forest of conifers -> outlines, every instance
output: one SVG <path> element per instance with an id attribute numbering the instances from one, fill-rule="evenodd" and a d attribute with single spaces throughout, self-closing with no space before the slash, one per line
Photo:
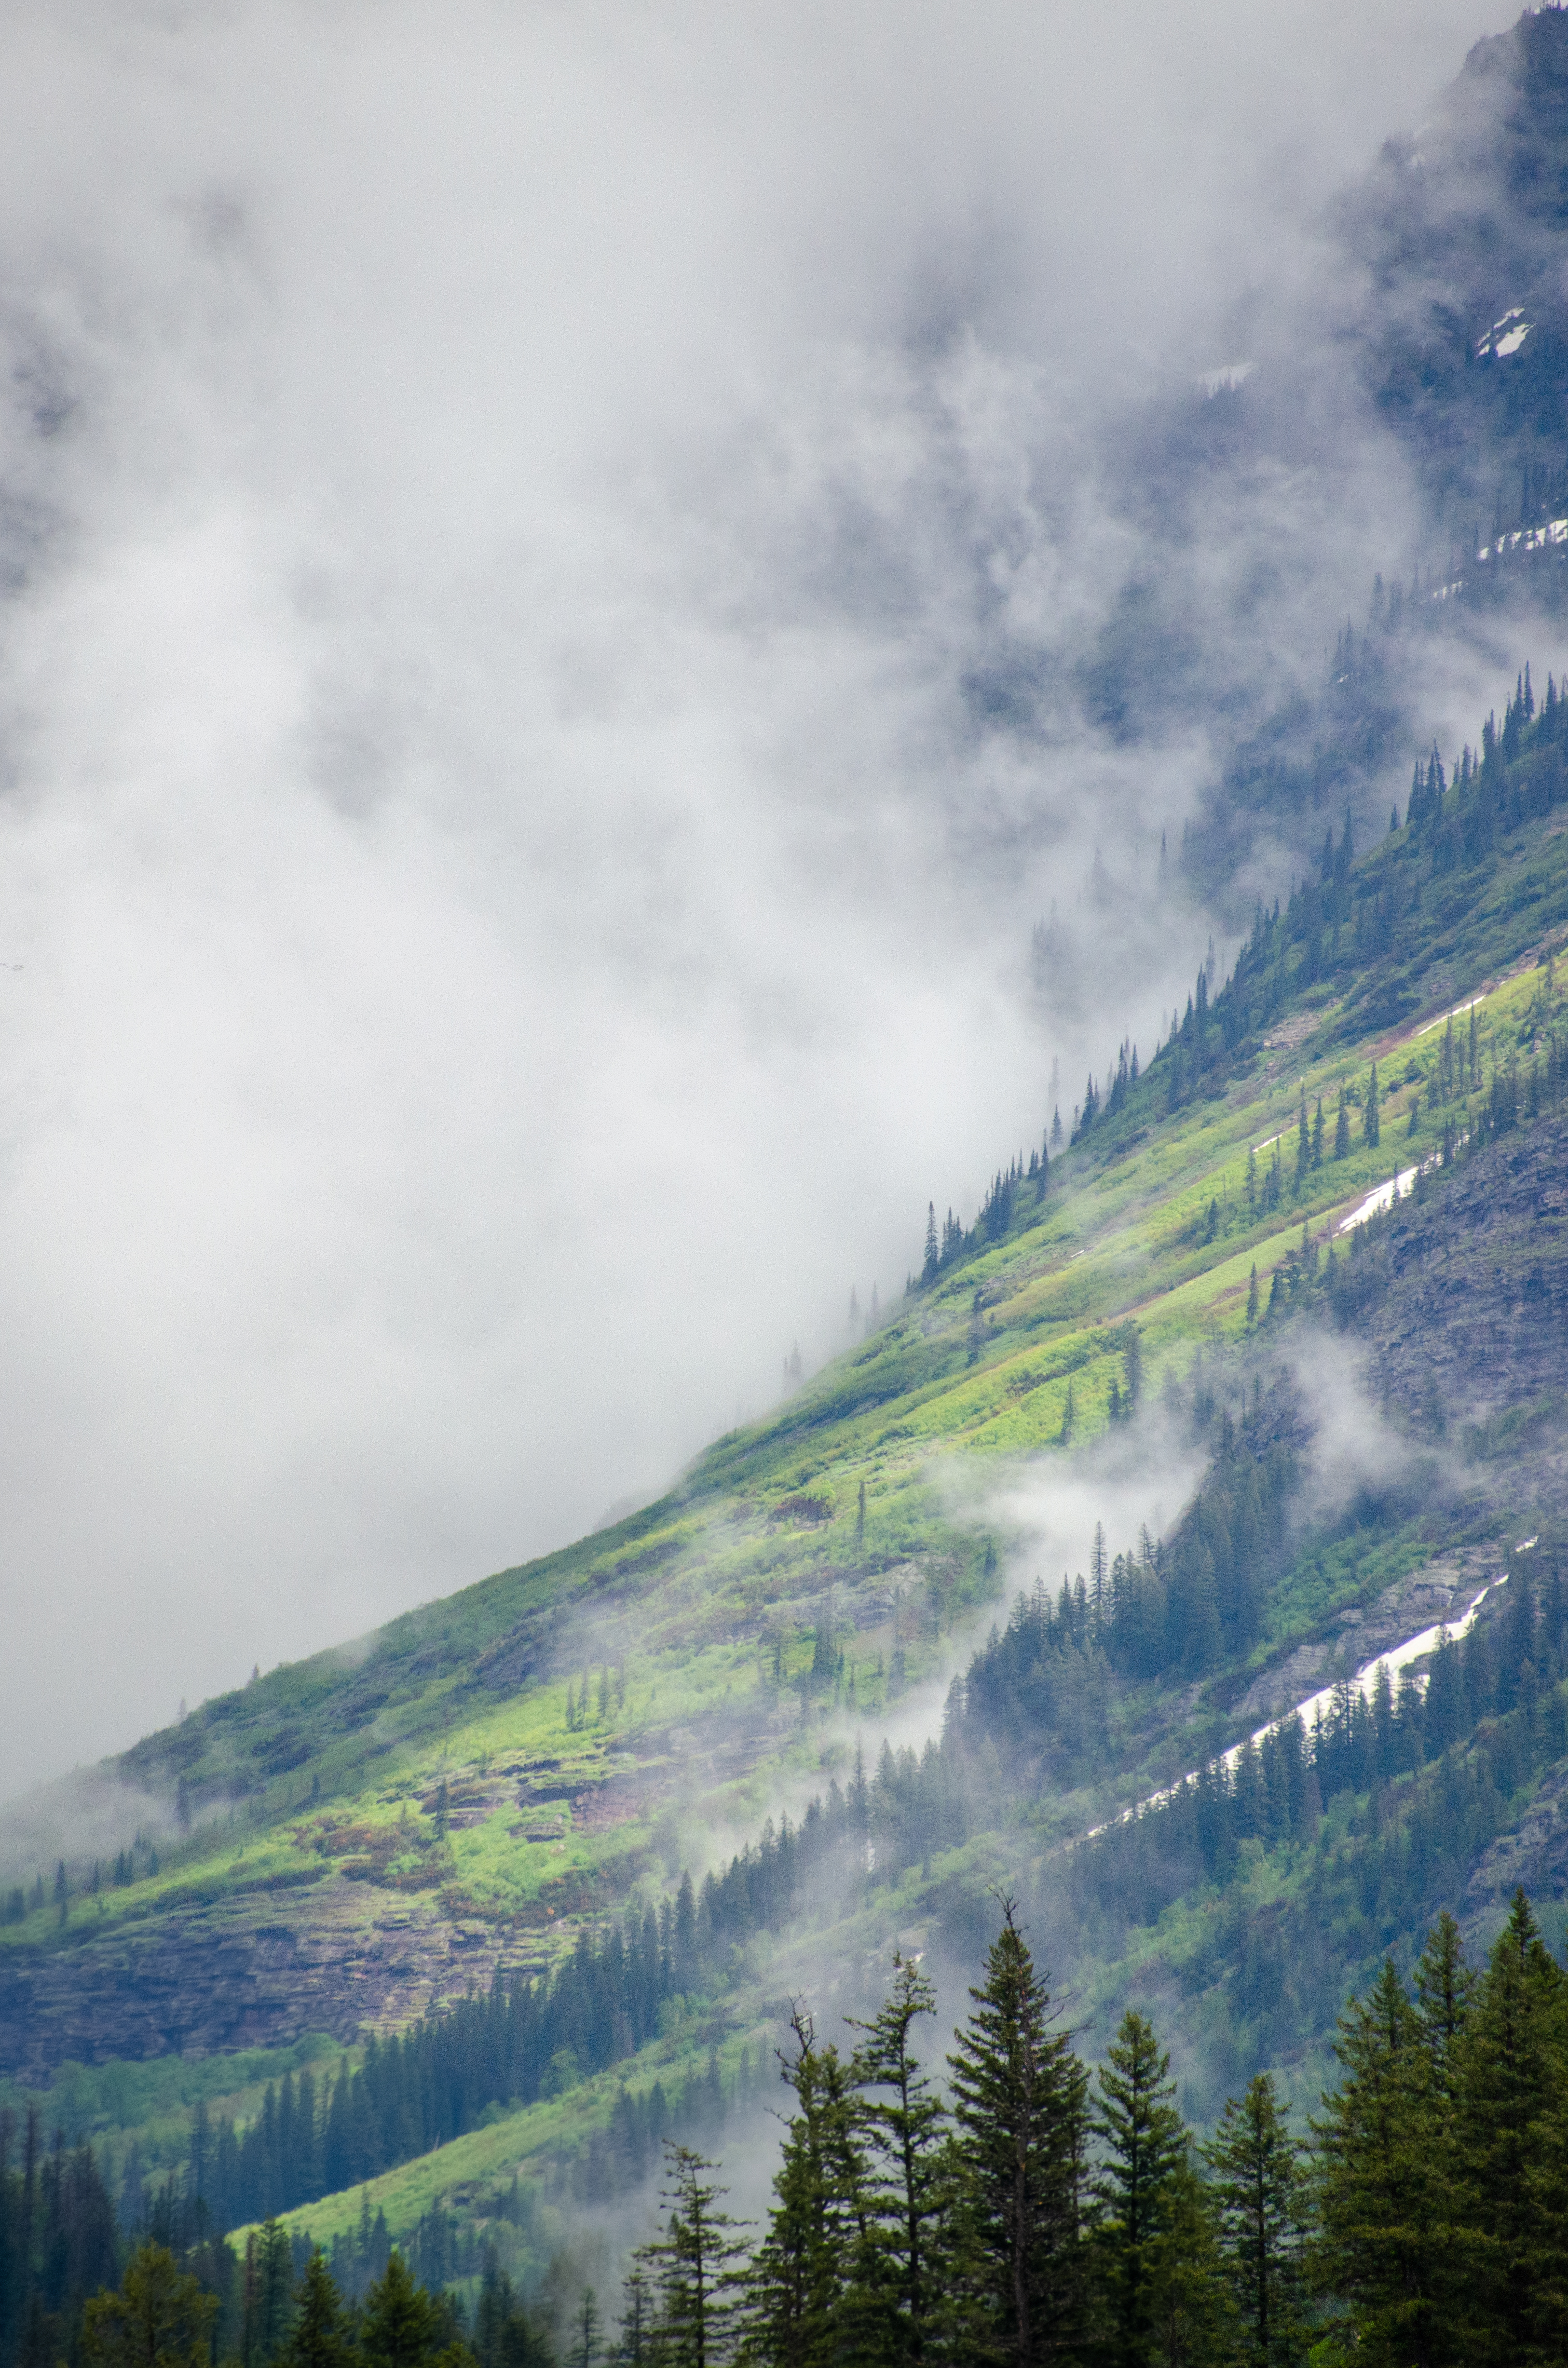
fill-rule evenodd
<path id="1" fill-rule="evenodd" d="M 1350 2000 L 1339 2022 L 1337 2082 L 1308 2130 L 1293 2129 L 1269 2074 L 1256 2076 L 1201 2142 L 1182 2120 L 1157 2029 L 1131 2009 L 1094 2074 L 1076 2054 L 1009 1902 L 944 2068 L 929 2058 L 935 1995 L 916 1964 L 896 1961 L 890 1996 L 841 2050 L 799 2009 L 779 2066 L 790 2106 L 765 2226 L 744 2230 L 726 2212 L 722 2170 L 685 2145 L 669 2144 L 660 2232 L 635 2253 L 617 2315 L 590 2290 L 540 2307 L 520 2300 L 491 2262 L 469 2297 L 426 2291 L 400 2253 L 386 2251 L 358 2302 L 347 2302 L 328 2261 L 267 2223 L 239 2255 L 169 2197 L 125 2240 L 88 2150 L 27 2151 L 0 2172 L 0 2363 L 34 2368 L 543 2368 L 553 2361 L 640 2368 L 914 2368 L 914 2363 L 1106 2363 L 1106 2368 L 1251 2368 L 1355 2360 L 1385 2368 L 1560 2362 L 1568 2345 L 1568 1983 L 1521 1892 L 1483 1970 L 1469 1966 L 1452 1918 L 1440 1918 L 1407 1984 L 1388 1961 L 1368 1997 Z"/>

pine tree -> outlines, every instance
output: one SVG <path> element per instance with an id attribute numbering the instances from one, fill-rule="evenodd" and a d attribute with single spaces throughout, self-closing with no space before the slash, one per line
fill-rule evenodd
<path id="1" fill-rule="evenodd" d="M 1148 2249 L 1148 2296 L 1151 2341 L 1148 2358 L 1160 2368 L 1228 2368 L 1237 2358 L 1239 2332 L 1236 2309 L 1228 2290 L 1213 2199 L 1194 2168 L 1189 2146 L 1170 2179 L 1164 2208 L 1164 2225 Z"/>
<path id="2" fill-rule="evenodd" d="M 1519 1890 L 1477 1992 L 1460 2043 L 1460 2152 L 1478 2205 L 1479 2232 L 1471 2286 L 1475 2316 L 1468 2358 L 1478 2363 L 1509 2363 L 1562 2356 L 1562 2324 L 1547 2299 L 1564 2283 L 1564 2240 L 1561 2220 L 1560 2157 L 1549 2145 L 1541 2110 L 1548 2096 L 1561 2088 L 1564 2031 L 1564 1977 L 1544 1947 L 1527 1896 Z"/>
<path id="3" fill-rule="evenodd" d="M 1351 1138 L 1346 1089 L 1342 1086 L 1339 1093 L 1333 1156 L 1335 1160 L 1343 1160 L 1350 1155 Z"/>
<path id="4" fill-rule="evenodd" d="M 1321 1094 L 1316 1099 L 1311 1143 L 1311 1167 L 1314 1171 L 1322 1167 L 1324 1154 L 1324 1122 Z"/>
<path id="5" fill-rule="evenodd" d="M 218 2297 L 203 2293 L 197 2276 L 181 2271 L 167 2248 L 148 2244 L 132 2254 L 118 2293 L 102 2292 L 86 2302 L 83 2320 L 82 2355 L 88 2368 L 210 2368 L 212 2327 L 219 2309 Z"/>
<path id="6" fill-rule="evenodd" d="M 1082 2330 L 1084 2256 L 1081 2242 L 1088 2078 L 1064 2032 L 1055 2032 L 1049 1993 L 1017 1928 L 1014 1901 L 1002 1898 L 1003 1926 L 989 1953 L 984 1984 L 970 1993 L 976 2010 L 957 2035 L 950 2063 L 965 2203 L 966 2282 L 972 2316 L 966 2330 L 965 2357 L 1016 2363 L 1018 2368 L 1073 2357 Z"/>
<path id="7" fill-rule="evenodd" d="M 1299 1197 L 1304 1190 L 1311 1166 L 1312 1142 L 1305 1089 L 1303 1082 L 1299 1088 L 1298 1136 L 1294 1186 L 1295 1194 Z"/>
<path id="8" fill-rule="evenodd" d="M 734 2233 L 735 2223 L 718 2205 L 724 2192 L 703 2177 L 716 2167 L 684 2145 L 669 2142 L 665 2148 L 668 2182 L 664 2198 L 670 2207 L 665 2236 L 639 2249 L 636 2260 L 648 2280 L 655 2299 L 654 2358 L 661 2368 L 719 2368 L 733 2356 L 739 2306 L 738 2263 L 744 2248 Z"/>
<path id="9" fill-rule="evenodd" d="M 282 2368 L 355 2368 L 357 2354 L 338 2289 L 319 2247 L 312 2254 L 300 2286 L 297 2309 L 292 2331 L 279 2356 Z"/>
<path id="10" fill-rule="evenodd" d="M 1371 1064 L 1365 1101 L 1363 1129 L 1365 1142 L 1374 1148 L 1379 1144 L 1381 1137 L 1380 1107 L 1376 1061 Z"/>
<path id="11" fill-rule="evenodd" d="M 922 1274 L 922 1282 L 927 1285 L 936 1280 L 939 1265 L 939 1253 L 933 1201 L 928 1203 L 927 1225 L 926 1232 Z"/>
<path id="12" fill-rule="evenodd" d="M 1169 2224 L 1175 2183 L 1187 2158 L 1186 2131 L 1174 2103 L 1168 2055 L 1160 2050 L 1151 2024 L 1134 2010 L 1127 2011 L 1099 2072 L 1100 2098 L 1093 2126 L 1107 2153 L 1096 2188 L 1100 2212 L 1097 2240 L 1104 2266 L 1109 2332 L 1108 2357 L 1116 2368 L 1147 2368 L 1153 2340 L 1154 2248 Z"/>
<path id="13" fill-rule="evenodd" d="M 865 2155 L 849 2074 L 834 2046 L 818 2048 L 811 2018 L 797 2007 L 791 2017 L 795 2053 L 779 2058 L 782 2078 L 793 2092 L 797 2109 L 789 2124 L 773 2185 L 774 2201 L 766 2233 L 746 2271 L 746 2327 L 742 2357 L 760 2368 L 825 2368 L 843 2357 L 846 2335 L 867 2316 L 876 2271 L 869 2255 L 869 2206 Z"/>
<path id="14" fill-rule="evenodd" d="M 430 2368 L 449 2340 L 449 2321 L 430 2294 L 415 2282 L 401 2252 L 393 2250 L 381 2278 L 371 2285 L 365 2298 L 359 2329 L 359 2350 L 367 2368 Z"/>
<path id="15" fill-rule="evenodd" d="M 1258 1319 L 1259 1297 L 1257 1269 L 1255 1260 L 1251 1267 L 1246 1303 L 1245 1319 L 1248 1331 L 1255 1329 Z"/>
<path id="16" fill-rule="evenodd" d="M 1259 2074 L 1250 2082 L 1242 2100 L 1229 2100 L 1212 2142 L 1203 2149 L 1221 2218 L 1223 2254 L 1243 2333 L 1242 2356 L 1250 2368 L 1270 2368 L 1301 2360 L 1304 2353 L 1305 2281 L 1303 2257 L 1306 2198 L 1299 2146 L 1291 2136 L 1270 2075 Z"/>
<path id="17" fill-rule="evenodd" d="M 869 2160 L 870 2218 L 877 2266 L 871 2292 L 863 2297 L 881 2319 L 881 2357 L 897 2363 L 916 2363 L 939 2355 L 952 2294 L 949 2244 L 953 2177 L 946 2112 L 910 2046 L 914 2022 L 936 2012 L 935 1993 L 916 1967 L 897 1957 L 890 1998 L 871 2022 L 853 2025 L 866 2034 L 852 2061 L 851 2078 L 862 2094 L 861 2123 Z"/>
<path id="18" fill-rule="evenodd" d="M 1386 2368 L 1445 2368 L 1466 2358 L 1455 2265 L 1449 2171 L 1437 2148 L 1431 2063 L 1414 2009 L 1391 1962 L 1386 1962 L 1368 2002 L 1351 1999 L 1341 2020 L 1335 2051 L 1344 2075 L 1317 2135 L 1320 2266 L 1329 2291 L 1349 2305 L 1359 2358 Z"/>

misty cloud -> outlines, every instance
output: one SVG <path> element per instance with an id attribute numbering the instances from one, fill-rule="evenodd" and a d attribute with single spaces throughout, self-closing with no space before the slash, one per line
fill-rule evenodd
<path id="1" fill-rule="evenodd" d="M 0 49 L 0 1173 L 8 1681 L 0 1775 L 9 1785 L 119 1744 L 205 1693 L 560 1540 L 627 1492 L 650 1491 L 740 1405 L 766 1403 L 788 1345 L 832 1346 L 848 1282 L 901 1287 L 928 1197 L 970 1207 L 994 1163 L 1040 1129 L 1051 1058 L 1070 1079 L 1127 1031 L 1147 1042 L 1190 973 L 1207 920 L 1151 903 L 1161 829 L 1178 832 L 1214 760 L 1203 701 L 1131 738 L 1085 692 L 1115 676 L 1116 622 L 1142 587 L 1181 612 L 1216 683 L 1317 647 L 1415 524 L 1413 492 L 1344 399 L 1232 476 L 1187 471 L 1199 371 L 1227 359 L 1238 309 L 1268 286 L 1249 401 L 1290 404 L 1289 306 L 1326 269 L 1323 202 L 1454 67 L 1477 27 L 1460 9 L 1139 11 L 1105 22 L 1005 6 L 881 18 L 868 11 L 506 11 L 483 6 L 12 10 Z M 1184 513 L 1139 507 L 1162 418 Z M 1057 961 L 1030 970 L 1030 927 L 1057 905 Z"/>

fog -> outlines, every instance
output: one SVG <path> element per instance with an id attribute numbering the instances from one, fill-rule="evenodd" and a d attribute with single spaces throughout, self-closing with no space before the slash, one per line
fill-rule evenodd
<path id="1" fill-rule="evenodd" d="M 1322 208 L 1491 29 L 1457 6 L 1078 9 L 631 8 L 431 5 L 17 6 L 0 29 L 0 1408 L 6 1619 L 0 1785 L 118 1748 L 192 1701 L 566 1538 L 659 1485 L 717 1429 L 767 1404 L 792 1341 L 812 1360 L 839 1345 L 849 1285 L 891 1294 L 918 1258 L 926 1198 L 971 1211 L 990 1169 L 1040 1130 L 1052 1059 L 1069 1081 L 1129 1031 L 1148 1044 L 1201 954 L 1207 917 L 1152 902 L 1160 832 L 1178 832 L 1212 765 L 1201 713 L 1134 744 L 1098 730 L 1076 686 L 1142 556 L 1121 473 L 1139 405 L 1182 402 L 1264 316 L 1287 323 L 1328 274 Z M 1304 664 L 1415 533 L 1410 491 L 1356 423 L 1334 452 L 1256 476 L 1186 538 L 1187 578 L 1218 616 L 1273 554 L 1244 666 L 1282 629 Z M 1031 973 L 1030 928 L 1056 906 L 1069 953 Z M 1028 677 L 1028 719 L 983 688 Z"/>

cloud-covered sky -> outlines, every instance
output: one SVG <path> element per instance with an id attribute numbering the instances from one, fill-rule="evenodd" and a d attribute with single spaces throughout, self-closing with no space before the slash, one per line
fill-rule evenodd
<path id="1" fill-rule="evenodd" d="M 1160 829 L 1178 833 L 1209 760 L 1201 727 L 1131 749 L 1097 738 L 1071 686 L 1138 559 L 1119 423 L 1223 361 L 1248 299 L 1313 285 L 1322 204 L 1494 28 L 1451 0 L 1082 7 L 481 6 L 481 0 L 12 1 L 0 29 L 0 1786 L 98 1756 L 204 1695 L 578 1532 L 775 1392 L 783 1354 L 836 1347 L 850 1288 L 901 1288 L 931 1195 L 971 1210 L 991 1167 L 1040 1129 L 1053 1056 L 1070 1078 L 1184 992 L 1207 924 L 1151 902 Z M 1198 571 L 1234 582 L 1269 536 L 1300 540 L 1292 618 L 1329 637 L 1405 518 L 1400 477 L 1371 450 L 1325 492 L 1279 472 L 1199 539 Z M 1076 922 L 1092 981 L 1030 977 L 1029 930 L 1053 905 Z M 994 720 L 974 685 L 1029 652 L 1030 729 Z M 1084 902 L 1097 849 L 1113 894 Z"/>

